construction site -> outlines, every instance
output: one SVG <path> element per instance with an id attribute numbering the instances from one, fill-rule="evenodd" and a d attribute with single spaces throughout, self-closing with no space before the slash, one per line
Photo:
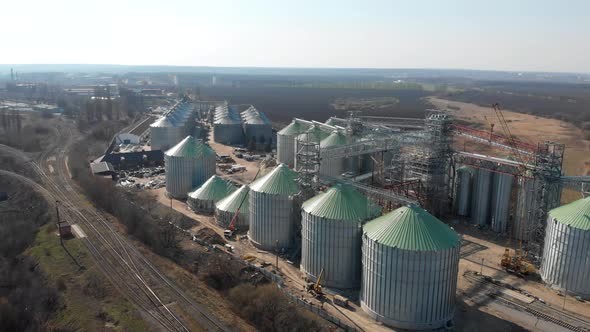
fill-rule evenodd
<path id="1" fill-rule="evenodd" d="M 386 330 L 391 329 L 430 330 L 469 327 L 469 316 L 474 307 L 486 306 L 495 320 L 496 316 L 525 328 L 531 328 L 530 314 L 544 330 L 586 330 L 590 328 L 590 309 L 584 301 L 590 298 L 590 228 L 590 176 L 564 176 L 563 167 L 565 144 L 547 141 L 530 144 L 514 137 L 499 105 L 492 105 L 488 129 L 478 129 L 455 121 L 449 110 L 427 110 L 423 119 L 362 116 L 356 111 L 343 118 L 331 117 L 326 123 L 295 118 L 285 127 L 275 131 L 266 115 L 250 106 L 185 101 L 154 121 L 145 137 L 164 154 L 165 188 L 151 188 L 162 203 L 200 222 L 190 232 L 209 227 L 225 239 L 225 246 L 211 246 L 262 270 L 286 292 L 304 306 L 347 330 Z M 562 191 L 576 192 L 582 199 L 562 205 Z M 227 160 L 240 162 L 240 174 L 225 171 Z M 565 304 L 581 313 L 582 317 L 566 316 Z"/>

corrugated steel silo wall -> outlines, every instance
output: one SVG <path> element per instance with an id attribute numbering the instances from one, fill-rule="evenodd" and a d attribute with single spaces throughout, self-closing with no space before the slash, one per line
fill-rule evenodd
<path id="1" fill-rule="evenodd" d="M 331 158 L 329 159 L 321 159 L 320 169 L 319 171 L 321 175 L 325 175 L 333 177 L 340 177 L 345 171 L 345 161 L 341 158 Z M 320 154 L 321 157 L 321 151 Z"/>
<path id="2" fill-rule="evenodd" d="M 318 277 L 323 267 L 322 285 L 327 287 L 344 288 L 356 288 L 360 286 L 361 278 L 361 223 L 357 221 L 350 221 L 326 219 L 302 211 L 302 237 L 301 270 L 305 272 L 314 280 Z"/>
<path id="3" fill-rule="evenodd" d="M 489 214 L 492 183 L 492 174 L 490 171 L 482 169 L 477 169 L 473 180 L 472 205 L 472 209 L 471 213 L 472 223 L 479 225 L 484 225 L 489 224 Z"/>
<path id="4" fill-rule="evenodd" d="M 188 193 L 193 187 L 193 177 L 195 173 L 201 165 L 201 162 L 195 159 L 170 156 L 166 155 L 164 156 L 165 166 L 166 190 L 169 195 L 175 198 L 186 198 Z"/>
<path id="5" fill-rule="evenodd" d="M 294 234 L 293 213 L 293 200 L 287 196 L 279 195 L 272 195 L 251 190 L 249 196 L 250 223 L 249 238 L 256 247 L 265 250 L 276 250 L 278 240 L 278 248 L 290 247 Z"/>
<path id="6" fill-rule="evenodd" d="M 586 299 L 590 299 L 590 231 L 585 231 L 562 224 L 554 221 L 549 217 L 547 223 L 546 234 L 542 261 L 541 263 L 540 274 L 544 282 L 554 288 L 578 294 Z"/>
<path id="7" fill-rule="evenodd" d="M 164 128 L 158 127 L 150 127 L 150 145 L 152 150 L 163 150 L 162 148 L 165 144 L 165 132 Z"/>
<path id="8" fill-rule="evenodd" d="M 215 155 L 211 154 L 211 155 L 198 159 L 200 163 L 199 162 L 199 167 L 195 168 L 192 179 L 192 189 L 199 187 L 204 183 L 212 176 L 216 174 L 216 160 Z"/>
<path id="9" fill-rule="evenodd" d="M 491 222 L 492 228 L 495 232 L 502 233 L 506 232 L 510 215 L 511 197 L 513 181 L 513 177 L 511 175 L 498 173 L 494 173 L 493 178 L 492 198 L 491 205 Z"/>
<path id="10" fill-rule="evenodd" d="M 277 134 L 277 163 L 283 163 L 287 165 L 292 168 L 294 167 L 295 145 L 295 135 L 285 135 Z"/>
<path id="11" fill-rule="evenodd" d="M 472 187 L 473 181 L 471 172 L 465 171 L 458 171 L 457 174 L 457 182 L 455 198 L 455 203 L 457 214 L 460 216 L 467 216 L 470 214 L 470 210 L 472 198 Z"/>
<path id="12" fill-rule="evenodd" d="M 234 215 L 233 212 L 224 211 L 216 208 L 215 216 L 218 224 L 223 227 L 228 227 Z M 244 214 L 240 212 L 236 220 L 235 224 L 238 230 L 245 230 L 249 228 L 249 221 L 248 219 L 249 215 Z"/>
<path id="13" fill-rule="evenodd" d="M 194 199 L 189 196 L 187 200 L 187 202 L 190 208 L 194 211 L 202 213 L 210 214 L 214 213 L 215 209 L 215 202 L 212 200 L 208 200 Z"/>
<path id="14" fill-rule="evenodd" d="M 272 126 L 267 124 L 266 125 L 258 124 L 252 124 L 244 123 L 244 129 L 246 145 L 252 137 L 256 137 L 257 146 L 260 148 L 264 147 L 267 143 L 272 143 Z"/>
<path id="15" fill-rule="evenodd" d="M 375 242 L 363 234 L 362 241 L 362 282 L 360 298 L 363 310 L 376 319 L 390 326 L 405 329 L 435 329 L 443 326 L 454 317 L 459 257 L 460 247 L 438 252 L 416 252 L 391 248 Z"/>
<path id="16" fill-rule="evenodd" d="M 516 239 L 528 241 L 531 237 L 530 230 L 537 221 L 537 214 L 539 207 L 536 199 L 538 182 L 533 179 L 525 178 L 521 178 L 519 184 L 513 228 L 513 234 Z"/>
<path id="17" fill-rule="evenodd" d="M 228 145 L 232 145 L 247 144 L 244 139 L 244 136 L 242 126 L 239 124 L 214 124 L 213 131 L 213 136 L 215 142 Z"/>

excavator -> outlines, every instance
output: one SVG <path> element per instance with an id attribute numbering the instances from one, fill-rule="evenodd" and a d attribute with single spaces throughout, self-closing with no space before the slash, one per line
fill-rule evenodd
<path id="1" fill-rule="evenodd" d="M 324 272 L 324 268 L 322 268 L 320 273 L 315 283 L 311 282 L 306 284 L 306 288 L 307 292 L 313 295 L 314 297 L 319 298 L 323 297 L 324 295 L 323 290 L 322 292 L 321 280 Z"/>
<path id="2" fill-rule="evenodd" d="M 532 264 L 526 261 L 527 253 L 520 250 L 515 250 L 515 254 L 513 257 L 510 253 L 510 249 L 505 247 L 505 251 L 502 257 L 501 262 L 501 266 L 508 272 L 523 276 L 528 274 L 534 272 L 534 268 Z"/>

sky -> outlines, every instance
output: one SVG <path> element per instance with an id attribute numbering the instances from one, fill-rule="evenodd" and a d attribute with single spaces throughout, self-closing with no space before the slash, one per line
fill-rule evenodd
<path id="1" fill-rule="evenodd" d="M 590 73 L 590 0 L 534 1 L 530 0 L 398 0 L 243 0 L 239 1 L 215 0 L 1 0 L 0 5 L 0 64 L 95 64 L 278 67 L 393 68 L 425 68 L 576 72 Z"/>

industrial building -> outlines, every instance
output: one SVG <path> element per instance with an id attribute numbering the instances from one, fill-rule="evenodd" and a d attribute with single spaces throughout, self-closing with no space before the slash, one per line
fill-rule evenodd
<path id="1" fill-rule="evenodd" d="M 172 148 L 166 151 L 164 159 L 165 159 L 166 189 L 168 195 L 175 198 L 186 198 L 189 191 L 196 187 L 200 186 L 208 179 L 215 174 L 216 169 L 215 158 L 215 152 L 207 145 L 196 139 L 192 136 L 188 136 Z"/>
<path id="2" fill-rule="evenodd" d="M 228 227 L 235 215 L 234 227 L 239 230 L 247 230 L 249 227 L 249 186 L 244 185 L 226 197 L 216 203 L 215 217 L 218 224 L 223 227 Z"/>
<path id="3" fill-rule="evenodd" d="M 213 125 L 213 136 L 215 142 L 228 145 L 233 145 L 252 146 L 258 149 L 262 149 L 269 145 L 273 145 L 273 135 L 272 124 L 265 114 L 261 112 L 251 105 L 229 105 L 225 103 L 215 108 L 212 121 Z"/>
<path id="4" fill-rule="evenodd" d="M 189 193 L 187 201 L 189 207 L 195 211 L 208 214 L 212 214 L 215 210 L 215 203 L 222 199 L 237 189 L 232 183 L 231 183 L 223 179 L 216 175 L 212 175 L 208 180 L 195 190 Z"/>
<path id="5" fill-rule="evenodd" d="M 398 328 L 415 330 L 432 329 L 450 326 L 454 314 L 460 246 L 461 242 L 458 234 L 445 224 L 424 210 L 413 205 L 395 210 L 366 224 L 363 228 L 362 247 L 362 268 L 361 307 L 371 316 L 387 325 Z"/>
<path id="6" fill-rule="evenodd" d="M 548 216 L 544 252 L 540 272 L 543 281 L 554 288 L 583 297 L 590 300 L 590 196 L 568 204 L 551 210 Z"/>

